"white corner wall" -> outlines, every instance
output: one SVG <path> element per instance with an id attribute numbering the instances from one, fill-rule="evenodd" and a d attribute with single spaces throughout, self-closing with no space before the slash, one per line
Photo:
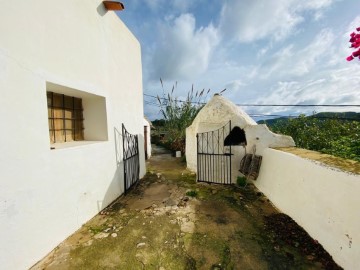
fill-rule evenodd
<path id="1" fill-rule="evenodd" d="M 151 126 L 149 121 L 145 118 L 143 120 L 143 125 L 147 127 L 147 148 L 148 158 L 150 158 L 152 154 L 151 151 L 152 151 L 151 144 Z M 145 134 L 144 135 L 145 137 Z"/>
<path id="2" fill-rule="evenodd" d="M 59 1 L 35 0 L 18 2 L 14 1 L 2 2 L 0 12 L 0 113 L 3 117 L 0 136 L 0 269 L 26 269 L 33 265 L 83 224 L 123 193 L 123 179 L 121 126 L 123 122 L 128 131 L 139 135 L 139 146 L 143 145 L 143 110 L 141 56 L 139 43 L 114 12 L 106 12 L 100 0 L 65 0 Z M 59 85 L 98 96 L 98 100 L 85 100 L 83 105 L 92 108 L 101 114 L 100 123 L 89 123 L 88 127 L 100 126 L 108 132 L 97 134 L 95 129 L 89 133 L 94 135 L 87 139 L 92 141 L 72 147 L 50 150 L 46 92 L 49 84 Z M 140 147 L 140 178 L 145 174 L 144 149 Z M 105 106 L 96 107 L 105 101 Z"/>
<path id="3" fill-rule="evenodd" d="M 352 174 L 288 153 L 268 148 L 264 151 L 262 165 L 259 177 L 254 183 L 272 202 L 277 208 L 290 216 L 314 238 L 320 242 L 338 264 L 347 269 L 358 269 L 360 250 L 360 217 L 359 211 L 360 201 L 360 176 Z"/>

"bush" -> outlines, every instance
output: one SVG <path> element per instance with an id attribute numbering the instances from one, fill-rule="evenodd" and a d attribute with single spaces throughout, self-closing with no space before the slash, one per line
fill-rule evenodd
<path id="1" fill-rule="evenodd" d="M 237 185 L 241 187 L 245 187 L 247 185 L 247 181 L 246 177 L 242 176 L 238 176 L 237 179 Z"/>
<path id="2" fill-rule="evenodd" d="M 273 132 L 288 135 L 292 137 L 298 147 L 321 152 L 344 158 L 360 161 L 360 122 L 339 119 L 335 118 L 327 119 L 323 119 L 302 115 L 299 117 L 294 119 L 284 120 L 277 123 L 270 127 Z"/>
<path id="3" fill-rule="evenodd" d="M 191 191 L 186 192 L 186 195 L 192 197 L 197 197 L 198 194 L 197 191 L 193 190 L 189 190 Z"/>

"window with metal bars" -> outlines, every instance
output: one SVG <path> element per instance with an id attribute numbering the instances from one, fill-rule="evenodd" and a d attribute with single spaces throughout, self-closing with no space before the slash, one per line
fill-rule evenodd
<path id="1" fill-rule="evenodd" d="M 49 129 L 50 143 L 57 143 L 75 141 L 80 141 L 84 140 L 84 123 L 83 114 L 82 99 L 52 92 L 47 92 L 48 116 Z"/>

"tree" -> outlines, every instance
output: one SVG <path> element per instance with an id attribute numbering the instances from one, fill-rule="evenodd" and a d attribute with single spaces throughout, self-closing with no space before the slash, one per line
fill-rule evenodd
<path id="1" fill-rule="evenodd" d="M 297 146 L 303 148 L 320 152 L 344 158 L 360 161 L 360 121 L 343 120 L 335 118 L 329 119 L 320 119 L 313 116 L 308 117 L 302 115 L 297 118 L 280 121 L 270 127 L 274 132 L 292 136 Z"/>

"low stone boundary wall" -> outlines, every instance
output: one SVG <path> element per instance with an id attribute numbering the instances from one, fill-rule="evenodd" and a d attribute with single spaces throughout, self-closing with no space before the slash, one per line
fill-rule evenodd
<path id="1" fill-rule="evenodd" d="M 320 242 L 338 264 L 347 269 L 358 269 L 360 253 L 360 175 L 343 171 L 339 169 L 283 151 L 267 148 L 263 154 L 263 161 L 259 177 L 254 183 L 272 202 L 279 210 L 290 216 L 314 238 Z"/>

